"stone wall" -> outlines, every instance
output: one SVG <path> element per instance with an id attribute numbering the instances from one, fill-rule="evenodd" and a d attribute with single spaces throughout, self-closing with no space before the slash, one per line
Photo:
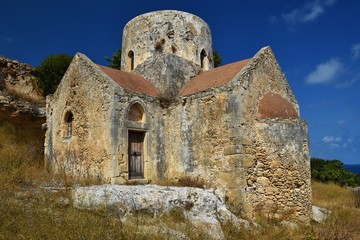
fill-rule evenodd
<path id="1" fill-rule="evenodd" d="M 86 57 L 81 54 L 77 54 L 74 59 L 54 95 L 47 98 L 47 125 L 45 154 L 48 166 L 56 172 L 64 171 L 70 175 L 80 177 L 99 177 L 106 182 L 123 183 L 128 180 L 128 130 L 145 131 L 145 170 L 144 174 L 146 179 L 159 179 L 166 173 L 162 152 L 160 147 L 162 135 L 162 109 L 157 98 L 144 94 L 123 89 Z M 139 103 L 145 110 L 145 122 L 132 122 L 128 120 L 128 110 L 133 103 Z M 74 132 L 71 137 L 66 137 L 64 133 L 65 129 L 65 116 L 70 110 L 74 117 L 73 126 Z"/>
<path id="2" fill-rule="evenodd" d="M 111 133 L 111 119 L 114 103 L 116 101 L 114 92 L 117 85 L 84 55 L 77 54 L 64 77 L 67 81 L 62 81 L 54 95 L 47 98 L 47 125 L 45 153 L 47 164 L 57 172 L 65 171 L 68 174 L 80 177 L 93 176 L 98 176 L 108 180 L 112 177 L 117 166 L 113 166 L 112 161 L 114 157 L 114 150 L 111 143 L 113 139 Z M 73 125 L 74 132 L 70 138 L 65 135 L 66 126 L 65 119 L 67 112 L 71 112 L 74 116 Z"/>
<path id="3" fill-rule="evenodd" d="M 194 77 L 199 74 L 201 70 L 199 66 L 187 60 L 171 54 L 158 54 L 149 58 L 143 63 L 139 65 L 135 68 L 134 72 L 141 75 L 154 84 L 154 85 L 160 92 L 163 99 L 170 101 L 175 98 L 183 86 L 187 83 Z"/>
<path id="4" fill-rule="evenodd" d="M 308 221 L 310 217 L 311 198 L 310 165 L 307 141 L 307 125 L 304 121 L 296 119 L 287 119 L 260 119 L 254 123 L 253 127 L 254 135 L 253 141 L 243 145 L 243 163 L 246 176 L 246 212 L 252 217 L 260 213 L 275 214 L 279 217 L 285 215 L 303 221 Z"/>
<path id="5" fill-rule="evenodd" d="M 263 48 L 238 75 L 228 84 L 198 93 L 182 97 L 173 103 L 163 115 L 165 115 L 163 140 L 167 169 L 168 178 L 178 178 L 186 175 L 205 179 L 208 186 L 226 189 L 229 202 L 243 205 L 246 216 L 253 218 L 259 210 L 266 211 L 278 207 L 277 218 L 285 212 L 298 220 L 305 221 L 309 220 L 311 199 L 309 155 L 307 144 L 307 123 L 296 118 L 281 115 L 270 118 L 260 118 L 259 109 L 262 97 L 270 93 L 277 96 L 298 116 L 299 110 L 296 100 L 287 82 L 282 73 L 270 48 Z M 268 107 L 277 109 L 278 105 Z M 155 124 L 155 128 L 160 127 Z"/>
<path id="6" fill-rule="evenodd" d="M 144 157 L 144 175 L 145 179 L 156 180 L 160 178 L 167 170 L 161 171 L 158 168 L 158 162 L 161 161 L 161 153 L 159 145 L 162 144 L 159 137 L 161 137 L 163 126 L 161 110 L 159 102 L 155 97 L 123 89 L 118 88 L 116 93 L 117 97 L 114 103 L 111 127 L 113 136 L 114 162 L 117 166 L 117 170 L 114 174 L 113 179 L 113 183 L 125 183 L 128 179 L 128 172 L 129 168 L 128 163 L 128 134 L 129 130 L 145 132 Z M 145 117 L 143 122 L 133 122 L 128 120 L 128 114 L 129 108 L 135 103 L 140 104 L 144 110 Z M 165 162 L 162 166 L 165 167 Z"/>

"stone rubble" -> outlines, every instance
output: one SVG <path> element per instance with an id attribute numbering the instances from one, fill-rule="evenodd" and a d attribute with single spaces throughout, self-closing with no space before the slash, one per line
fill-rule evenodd
<path id="1" fill-rule="evenodd" d="M 29 114 L 36 117 L 45 117 L 46 110 L 44 98 L 39 91 L 35 83 L 36 79 L 34 72 L 34 68 L 27 64 L 21 63 L 17 61 L 0 56 L 0 108 L 5 111 L 10 112 L 12 116 L 26 115 Z"/>

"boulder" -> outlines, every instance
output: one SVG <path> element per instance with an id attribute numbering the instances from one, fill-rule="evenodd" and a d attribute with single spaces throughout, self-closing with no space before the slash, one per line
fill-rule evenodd
<path id="1" fill-rule="evenodd" d="M 134 212 L 145 211 L 152 214 L 156 217 L 181 208 L 186 219 L 197 229 L 201 232 L 206 234 L 212 239 L 224 239 L 224 235 L 222 231 L 220 222 L 231 222 L 234 224 L 241 224 L 248 226 L 248 222 L 237 217 L 228 210 L 225 205 L 225 197 L 217 195 L 212 189 L 206 189 L 187 187 L 173 187 L 152 185 L 140 186 L 116 185 L 101 185 L 99 186 L 77 187 L 73 190 L 72 196 L 74 207 L 82 209 L 95 209 L 108 207 L 110 206 L 118 208 L 122 214 L 124 219 Z"/>
<path id="2" fill-rule="evenodd" d="M 326 220 L 326 219 L 331 213 L 331 211 L 329 209 L 323 208 L 316 206 L 312 206 L 312 220 L 313 220 L 320 223 Z"/>

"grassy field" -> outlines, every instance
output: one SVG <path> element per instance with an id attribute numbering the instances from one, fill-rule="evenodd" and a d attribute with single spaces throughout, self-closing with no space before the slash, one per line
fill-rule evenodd
<path id="1" fill-rule="evenodd" d="M 71 185 L 68 179 L 63 176 L 52 176 L 44 169 L 42 152 L 43 146 L 41 127 L 41 121 L 37 122 L 30 120 L 24 124 L 9 123 L 4 120 L 0 122 L 0 239 L 173 239 L 186 236 L 190 239 L 205 239 L 192 226 L 185 221 L 182 211 L 174 211 L 167 215 L 157 218 L 147 213 L 134 213 L 125 219 L 115 208 L 87 211 L 72 208 L 70 191 L 66 186 Z M 307 225 L 285 225 L 265 219 L 257 219 L 258 227 L 250 229 L 242 227 L 235 227 L 230 224 L 222 226 L 226 239 L 254 239 L 258 240 L 269 239 L 306 239 L 311 240 L 324 239 L 360 239 L 360 195 L 336 185 L 313 182 L 313 203 L 318 206 L 328 208 L 331 212 L 329 218 L 323 223 L 313 222 Z"/>

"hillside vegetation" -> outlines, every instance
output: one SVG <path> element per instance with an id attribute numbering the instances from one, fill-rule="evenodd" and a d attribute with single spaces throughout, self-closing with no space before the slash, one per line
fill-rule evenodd
<path id="1" fill-rule="evenodd" d="M 342 186 L 360 186 L 360 174 L 357 175 L 344 168 L 343 163 L 339 160 L 326 160 L 318 158 L 311 158 L 311 175 L 313 180 L 322 182 L 326 183 L 330 183 L 330 182 L 338 184 Z"/>
<path id="2" fill-rule="evenodd" d="M 40 126 L 43 120 L 25 119 L 14 119 L 2 112 L 0 122 L 0 239 L 182 239 L 204 239 L 193 226 L 187 223 L 181 210 L 172 212 L 168 214 L 157 218 L 147 212 L 135 212 L 125 219 L 116 208 L 102 209 L 88 211 L 75 209 L 71 203 L 70 188 L 74 183 L 64 175 L 54 176 L 47 172 L 43 165 L 43 133 Z M 314 205 L 327 208 L 332 212 L 324 223 L 313 222 L 309 225 L 300 225 L 296 227 L 290 224 L 284 225 L 270 215 L 256 221 L 260 226 L 251 228 L 238 227 L 228 224 L 222 226 L 226 239 L 307 239 L 311 240 L 320 239 L 360 239 L 360 192 L 351 191 L 334 183 L 313 182 L 313 199 Z M 90 181 L 81 184 L 94 184 Z"/>

